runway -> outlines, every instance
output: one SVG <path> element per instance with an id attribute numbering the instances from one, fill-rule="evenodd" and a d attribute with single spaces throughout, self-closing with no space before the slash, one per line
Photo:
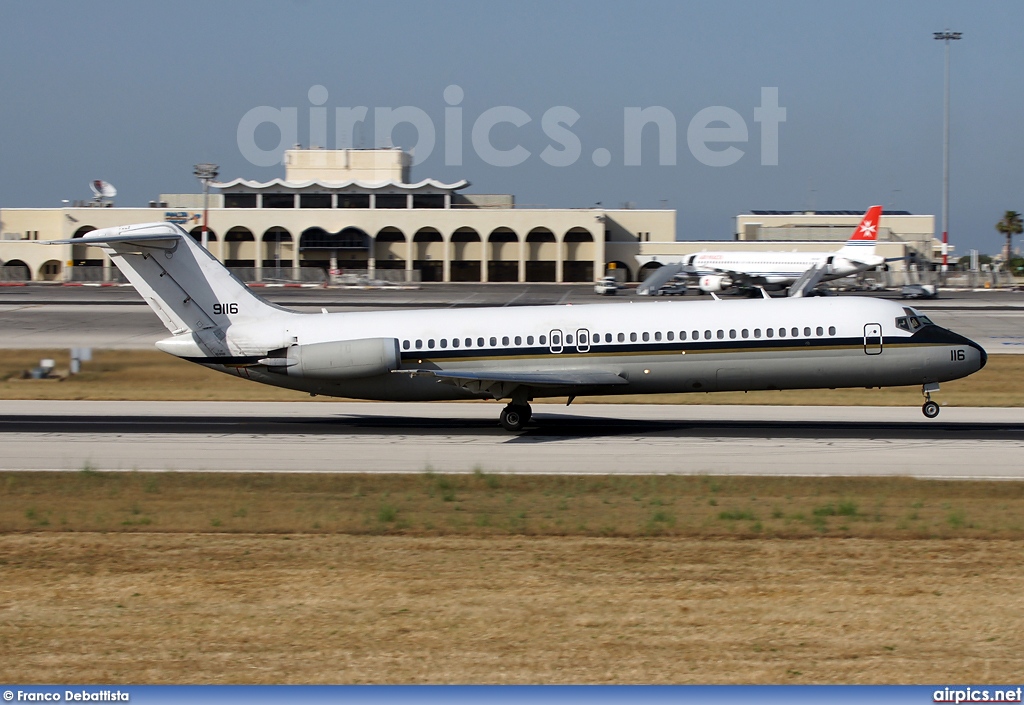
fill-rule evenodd
<path id="1" fill-rule="evenodd" d="M 434 403 L 412 404 L 330 402 L 265 403 L 1 401 L 0 406 L 0 470 L 62 470 L 370 472 L 463 472 L 637 474 L 719 474 L 875 476 L 893 475 L 953 479 L 1024 479 L 1024 410 L 946 408 L 937 420 L 925 420 L 918 408 L 686 406 L 591 404 L 571 406 L 535 404 L 534 423 L 519 435 L 509 435 L 497 426 L 498 403 Z"/>

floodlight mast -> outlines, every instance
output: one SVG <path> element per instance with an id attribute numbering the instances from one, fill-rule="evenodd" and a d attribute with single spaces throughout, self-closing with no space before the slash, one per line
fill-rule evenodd
<path id="1" fill-rule="evenodd" d="M 203 248 L 208 250 L 208 204 L 209 188 L 210 182 L 218 176 L 218 165 L 210 163 L 201 163 L 194 165 L 194 175 L 200 180 L 203 185 L 203 219 L 201 235 L 201 244 Z"/>
<path id="2" fill-rule="evenodd" d="M 950 101 L 949 56 L 949 42 L 961 39 L 962 32 L 950 32 L 948 29 L 942 32 L 934 32 L 934 38 L 945 42 L 945 81 L 944 104 L 944 136 L 943 159 L 943 204 L 942 227 L 943 231 L 942 240 L 942 272 L 948 271 L 948 231 L 949 209 L 949 105 Z"/>

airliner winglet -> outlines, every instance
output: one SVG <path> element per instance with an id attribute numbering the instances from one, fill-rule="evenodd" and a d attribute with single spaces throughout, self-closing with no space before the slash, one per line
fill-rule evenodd
<path id="1" fill-rule="evenodd" d="M 940 407 L 929 398 L 940 382 L 966 376 L 984 367 L 988 356 L 979 344 L 935 324 L 915 309 L 890 301 L 862 297 L 762 299 L 707 302 L 648 303 L 629 306 L 610 304 L 327 313 L 299 313 L 268 303 L 243 284 L 181 228 L 165 222 L 96 230 L 67 243 L 100 246 L 172 333 L 156 347 L 188 361 L 257 382 L 325 396 L 398 401 L 469 399 L 510 400 L 499 416 L 503 428 L 519 432 L 531 419 L 530 401 L 543 397 L 785 389 L 922 385 L 925 416 L 934 417 Z M 881 209 L 866 214 L 865 239 Z"/>

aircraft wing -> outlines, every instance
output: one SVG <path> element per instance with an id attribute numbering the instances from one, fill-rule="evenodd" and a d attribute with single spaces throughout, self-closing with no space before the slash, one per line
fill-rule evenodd
<path id="1" fill-rule="evenodd" d="M 699 268 L 699 275 L 710 274 L 718 276 L 725 276 L 732 280 L 734 285 L 743 287 L 750 286 L 761 286 L 770 283 L 767 277 L 759 275 L 753 275 L 747 272 L 717 267 L 706 264 Z"/>
<path id="2" fill-rule="evenodd" d="M 476 393 L 483 392 L 492 394 L 497 398 L 508 396 L 514 388 L 522 386 L 563 387 L 626 385 L 629 381 L 614 372 L 605 370 L 563 370 L 547 372 L 528 371 L 472 370 L 417 370 L 395 370 L 412 376 L 433 376 L 440 382 L 449 383 Z"/>

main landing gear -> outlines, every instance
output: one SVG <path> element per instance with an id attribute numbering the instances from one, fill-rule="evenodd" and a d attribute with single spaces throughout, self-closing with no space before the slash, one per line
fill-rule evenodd
<path id="1" fill-rule="evenodd" d="M 530 420 L 532 416 L 532 409 L 528 403 L 524 403 L 520 404 L 510 403 L 501 411 L 500 418 L 501 425 L 506 431 L 517 432 L 521 430 Z"/>
<path id="2" fill-rule="evenodd" d="M 928 383 L 923 385 L 922 391 L 925 398 L 925 401 L 922 407 L 922 411 L 925 417 L 931 419 L 935 418 L 939 415 L 940 409 L 939 405 L 931 399 L 930 393 L 939 391 L 939 383 Z"/>

